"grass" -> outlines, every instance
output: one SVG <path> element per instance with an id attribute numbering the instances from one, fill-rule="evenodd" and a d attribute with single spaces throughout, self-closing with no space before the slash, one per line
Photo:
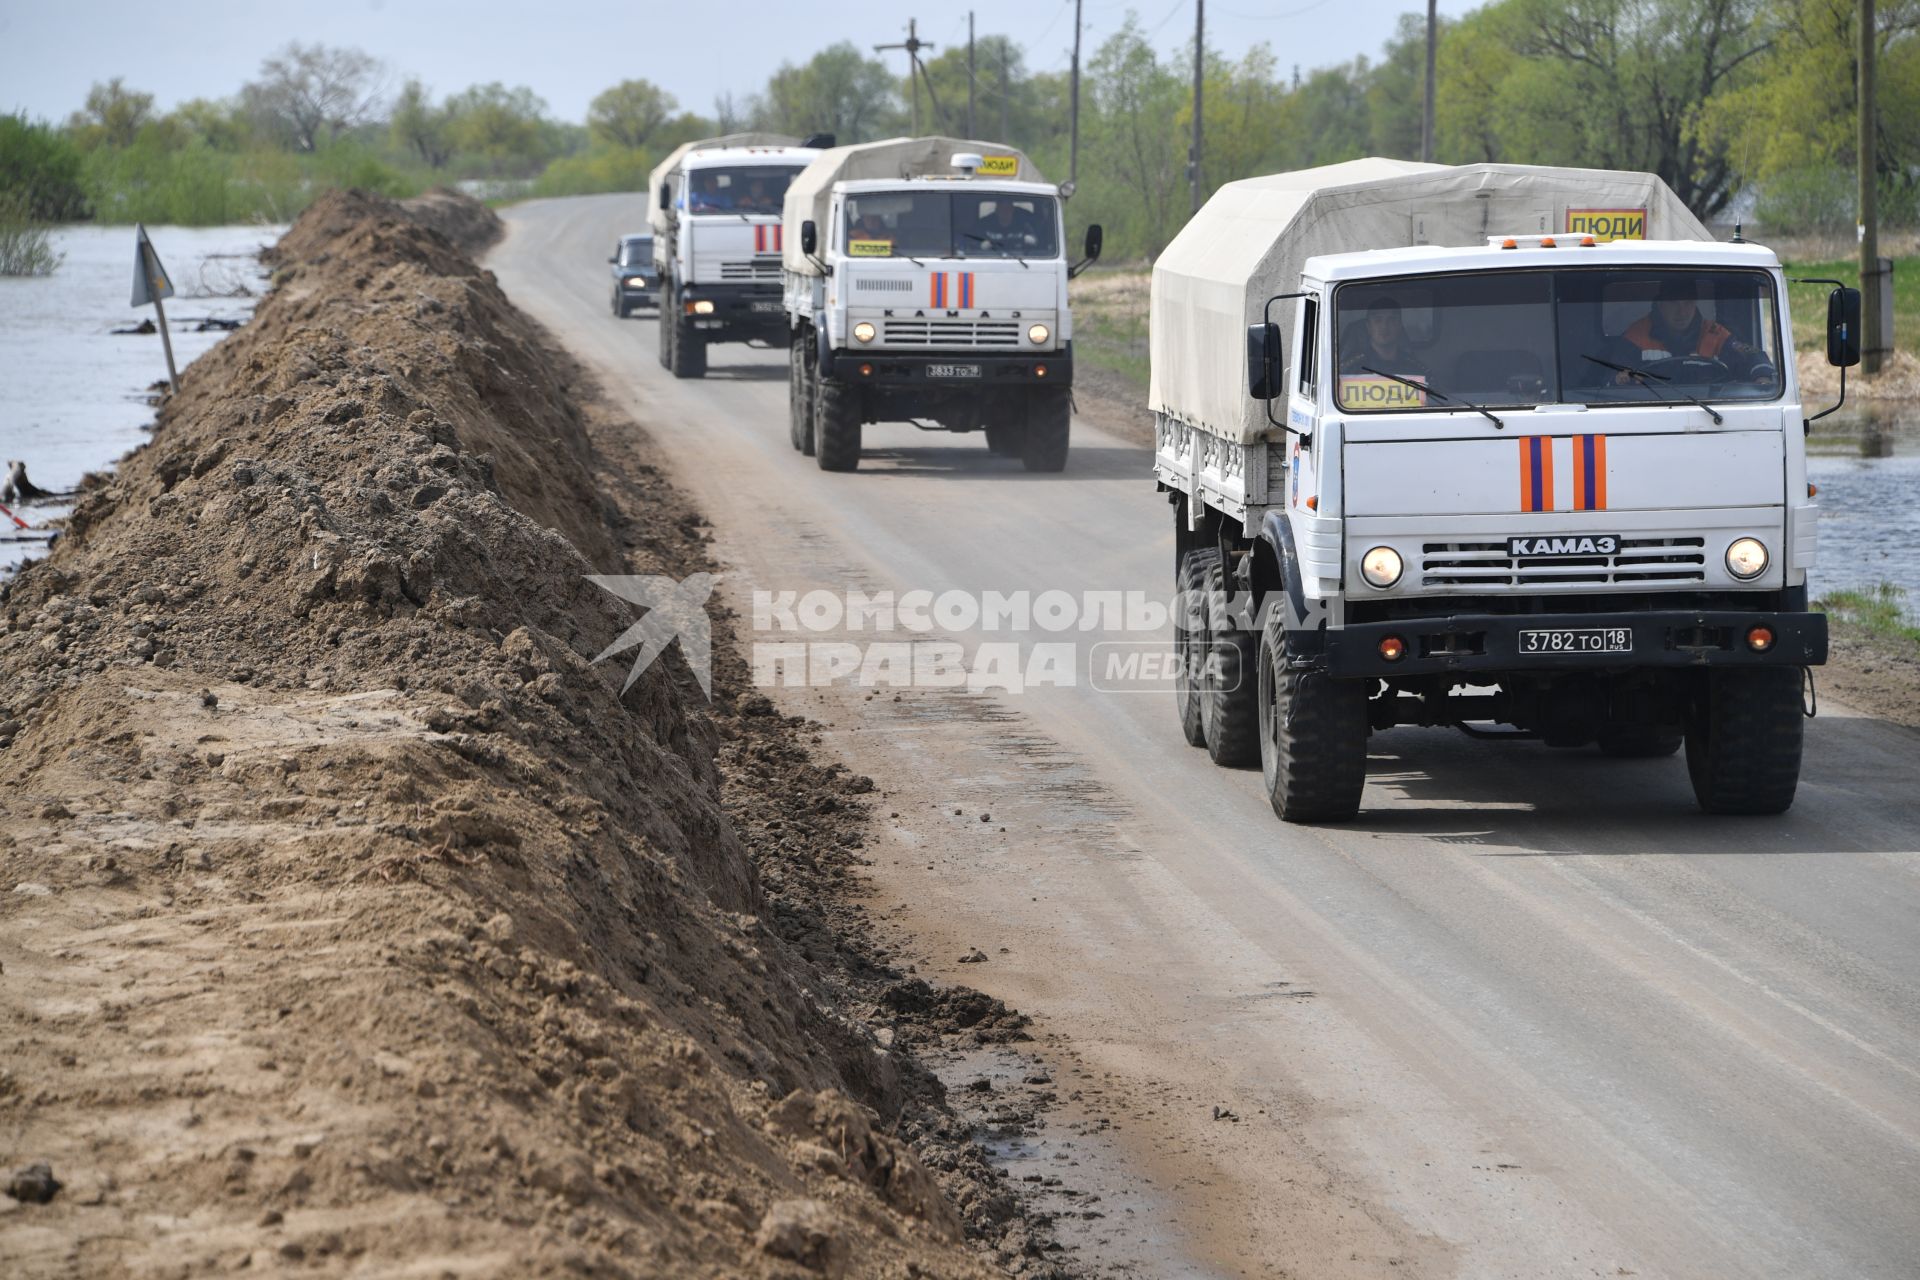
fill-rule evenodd
<path id="1" fill-rule="evenodd" d="M 1920 353 L 1920 255 L 1894 257 L 1894 345 L 1897 350 Z M 1801 350 L 1815 350 L 1824 348 L 1827 298 L 1831 288 L 1824 285 L 1789 285 L 1789 304 L 1792 313 L 1795 347 Z M 1837 279 L 1851 286 L 1859 285 L 1858 259 L 1832 259 L 1821 261 L 1782 263 L 1787 276 Z"/>
<path id="2" fill-rule="evenodd" d="M 1149 379 L 1148 309 L 1150 276 L 1143 268 L 1094 269 L 1079 277 L 1069 289 L 1074 322 L 1074 354 L 1076 360 L 1119 375 L 1139 391 L 1143 402 Z"/>
<path id="3" fill-rule="evenodd" d="M 1817 605 L 1837 621 L 1876 640 L 1895 642 L 1920 649 L 1920 628 L 1907 606 L 1905 590 L 1894 584 L 1883 582 L 1870 589 L 1834 591 L 1822 597 Z"/>

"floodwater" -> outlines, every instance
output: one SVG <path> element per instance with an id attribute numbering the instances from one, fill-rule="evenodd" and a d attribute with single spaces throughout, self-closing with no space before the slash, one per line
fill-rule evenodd
<path id="1" fill-rule="evenodd" d="M 1920 406 L 1888 406 L 1872 405 L 1858 410 L 1851 406 L 1817 423 L 1809 444 L 1809 478 L 1818 489 L 1820 516 L 1818 555 L 1811 583 L 1813 595 L 1837 589 L 1872 588 L 1885 581 L 1904 589 L 1910 614 L 1920 607 L 1920 482 Z"/>
<path id="2" fill-rule="evenodd" d="M 55 230 L 51 243 L 65 259 L 51 277 L 0 279 L 0 459 L 23 459 L 32 480 L 44 490 L 68 490 L 88 472 L 103 469 L 146 440 L 154 418 L 149 387 L 167 376 L 160 335 L 116 335 L 111 332 L 153 317 L 153 308 L 129 306 L 134 274 L 134 229 L 126 226 L 76 226 Z M 257 254 L 284 231 L 284 227 L 244 226 L 208 228 L 149 228 L 149 234 L 177 292 L 166 304 L 176 362 L 182 369 L 220 340 L 225 330 L 195 331 L 206 320 L 246 320 L 264 289 L 267 274 Z M 6 543 L 10 522 L 0 517 L 0 573 L 44 549 L 40 543 Z M 65 504 L 31 506 L 18 514 L 36 524 L 67 513 Z"/>

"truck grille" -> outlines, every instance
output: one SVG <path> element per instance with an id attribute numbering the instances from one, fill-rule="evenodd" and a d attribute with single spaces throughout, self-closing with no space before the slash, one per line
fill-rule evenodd
<path id="1" fill-rule="evenodd" d="M 890 345 L 1017 347 L 1020 339 L 1020 323 L 1016 321 L 993 321 L 902 319 L 887 319 L 883 325 L 882 341 Z"/>
<path id="2" fill-rule="evenodd" d="M 1699 537 L 1623 538 L 1617 554 L 1582 557 L 1509 557 L 1506 541 L 1423 544 L 1422 581 L 1425 586 L 1471 586 L 1479 589 L 1503 587 L 1516 588 L 1547 585 L 1698 583 L 1705 579 L 1704 539 Z"/>
<path id="3" fill-rule="evenodd" d="M 779 280 L 781 270 L 781 260 L 776 258 L 754 261 L 722 261 L 720 269 L 721 281 L 768 280 Z"/>
<path id="4" fill-rule="evenodd" d="M 885 277 L 868 277 L 855 280 L 853 287 L 856 292 L 888 292 L 909 293 L 914 290 L 916 282 L 910 279 Z"/>

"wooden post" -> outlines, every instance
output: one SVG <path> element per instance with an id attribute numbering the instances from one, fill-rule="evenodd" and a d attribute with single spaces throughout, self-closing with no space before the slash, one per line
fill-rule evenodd
<path id="1" fill-rule="evenodd" d="M 1426 58 L 1421 157 L 1422 162 L 1432 162 L 1434 154 L 1435 116 L 1435 91 L 1437 28 L 1437 0 L 1427 0 Z"/>
<path id="2" fill-rule="evenodd" d="M 1191 178 L 1191 210 L 1197 213 L 1202 203 L 1203 182 L 1202 174 L 1204 49 L 1204 0 L 1196 0 L 1196 25 L 1194 42 L 1193 97 L 1193 121 L 1190 162 Z"/>
<path id="3" fill-rule="evenodd" d="M 969 10 L 968 17 L 969 30 L 968 43 L 968 98 L 966 128 L 966 136 L 970 139 L 977 137 L 975 122 L 975 96 L 976 74 L 974 16 L 973 12 Z"/>
<path id="4" fill-rule="evenodd" d="M 1082 9 L 1081 0 L 1075 0 L 1075 24 L 1070 77 L 1070 147 L 1069 180 L 1077 186 L 1077 167 L 1079 128 L 1080 68 Z"/>
<path id="5" fill-rule="evenodd" d="M 1876 42 L 1875 0 L 1860 0 L 1858 63 L 1858 161 L 1859 255 L 1862 297 L 1862 375 L 1875 375 L 1881 370 L 1882 347 L 1880 291 L 1884 282 L 1880 271 L 1877 245 L 1876 118 L 1875 69 Z"/>

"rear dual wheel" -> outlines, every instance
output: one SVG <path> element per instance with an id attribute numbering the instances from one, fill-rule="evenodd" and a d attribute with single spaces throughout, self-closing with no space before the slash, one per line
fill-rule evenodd
<path id="1" fill-rule="evenodd" d="M 805 457 L 814 455 L 814 408 L 815 381 L 808 366 L 806 334 L 797 335 L 790 348 L 789 382 L 790 400 L 790 444 Z"/>

